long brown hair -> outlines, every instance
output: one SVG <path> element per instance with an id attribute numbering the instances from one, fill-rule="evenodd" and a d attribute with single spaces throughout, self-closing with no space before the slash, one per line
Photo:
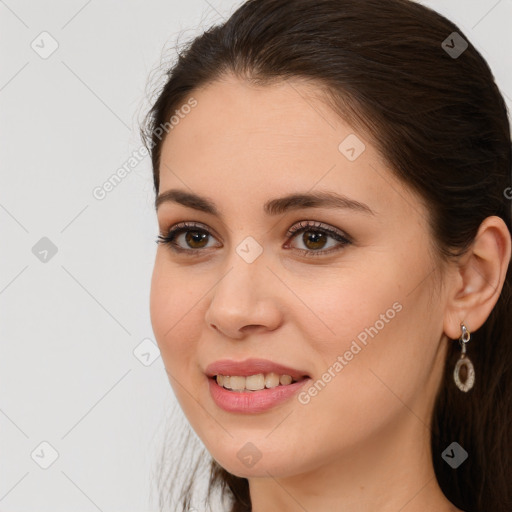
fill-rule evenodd
<path id="1" fill-rule="evenodd" d="M 406 0 L 249 0 L 237 9 L 227 21 L 206 31 L 181 49 L 158 96 L 146 118 L 141 133 L 151 154 L 156 194 L 159 189 L 160 152 L 165 135 L 159 127 L 166 126 L 174 111 L 186 102 L 196 88 L 231 74 L 255 84 L 268 85 L 287 78 L 303 78 L 319 86 L 329 105 L 353 126 L 364 131 L 399 178 L 422 196 L 429 209 L 431 231 L 441 261 L 456 257 L 471 245 L 482 221 L 489 216 L 500 216 L 511 231 L 511 141 L 507 109 L 488 64 L 455 24 L 425 6 Z M 461 348 L 455 343 L 450 344 L 443 377 L 433 413 L 431 443 L 435 473 L 442 491 L 453 504 L 468 512 L 510 512 L 512 508 L 512 351 L 511 270 L 509 266 L 500 299 L 483 326 L 472 336 L 471 355 L 477 378 L 476 386 L 465 395 L 454 386 L 452 371 Z M 214 489 L 230 499 L 230 512 L 251 512 L 248 480 L 232 475 L 210 458 L 209 498 Z M 444 449 L 455 440 L 469 453 L 469 460 L 454 470 L 440 457 Z M 184 511 L 191 507 L 192 474 L 180 501 Z"/>

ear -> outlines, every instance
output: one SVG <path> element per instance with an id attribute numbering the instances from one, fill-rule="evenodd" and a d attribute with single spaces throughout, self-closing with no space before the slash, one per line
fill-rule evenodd
<path id="1" fill-rule="evenodd" d="M 497 302 L 502 289 L 511 257 L 511 238 L 509 230 L 503 220 L 496 216 L 489 216 L 482 222 L 472 245 L 460 259 L 455 270 L 455 274 L 450 286 L 444 318 L 444 332 L 451 339 L 458 339 L 461 334 L 460 325 L 462 321 L 471 333 L 483 325 Z"/>

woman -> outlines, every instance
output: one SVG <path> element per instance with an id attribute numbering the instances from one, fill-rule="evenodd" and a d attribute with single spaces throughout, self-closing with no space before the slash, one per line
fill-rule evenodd
<path id="1" fill-rule="evenodd" d="M 511 270 L 511 142 L 506 107 L 487 64 L 458 27 L 430 9 L 407 0 L 254 0 L 246 2 L 224 23 L 205 32 L 182 51 L 147 118 L 143 133 L 152 156 L 159 235 L 151 292 L 151 319 L 169 379 L 184 414 L 211 456 L 210 491 L 220 489 L 231 511 L 512 511 L 512 415 Z M 191 507 L 193 474 L 182 500 L 182 511 Z"/>

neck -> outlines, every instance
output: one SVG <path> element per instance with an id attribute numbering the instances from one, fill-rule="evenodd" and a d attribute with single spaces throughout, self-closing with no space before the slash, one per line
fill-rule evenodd
<path id="1" fill-rule="evenodd" d="M 248 478 L 253 512 L 266 512 L 270 510 L 279 510 L 283 512 L 300 512 L 318 510 L 339 510 L 345 512 L 396 512 L 401 509 L 410 512 L 423 512 L 430 509 L 439 512 L 454 512 L 459 511 L 443 494 L 438 484 L 432 464 L 429 427 L 405 407 L 402 416 L 396 423 L 389 425 L 385 432 L 380 431 L 377 439 L 365 440 L 364 445 L 355 446 L 340 455 L 338 451 L 330 462 L 320 467 L 313 467 L 307 472 L 284 477 L 254 478 Z"/>

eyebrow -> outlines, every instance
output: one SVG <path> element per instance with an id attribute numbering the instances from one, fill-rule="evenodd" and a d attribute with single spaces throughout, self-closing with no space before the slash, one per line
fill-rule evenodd
<path id="1" fill-rule="evenodd" d="M 263 209 L 266 214 L 273 216 L 281 214 L 291 210 L 295 210 L 305 208 L 317 208 L 321 207 L 330 208 L 348 209 L 368 214 L 375 215 L 375 213 L 368 205 L 330 191 L 314 191 L 316 192 L 297 193 L 293 193 L 280 198 L 271 199 L 264 204 Z M 155 200 L 155 208 L 157 211 L 161 204 L 170 202 L 175 203 L 222 218 L 222 215 L 214 203 L 210 198 L 201 196 L 187 191 L 176 189 L 172 189 L 158 195 Z"/>

